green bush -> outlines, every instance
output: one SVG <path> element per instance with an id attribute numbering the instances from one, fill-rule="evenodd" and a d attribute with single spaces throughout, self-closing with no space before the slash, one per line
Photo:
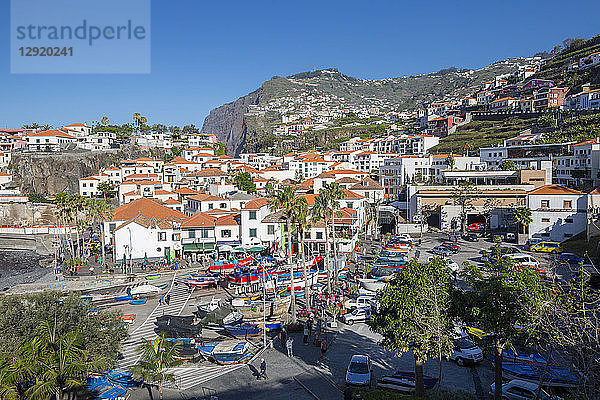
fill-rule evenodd
<path id="1" fill-rule="evenodd" d="M 414 395 L 396 393 L 382 390 L 362 390 L 358 392 L 363 400 L 368 400 L 425 400 Z M 459 390 L 455 392 L 444 390 L 438 391 L 432 390 L 427 392 L 425 399 L 429 400 L 477 400 L 476 395 L 468 392 Z"/>

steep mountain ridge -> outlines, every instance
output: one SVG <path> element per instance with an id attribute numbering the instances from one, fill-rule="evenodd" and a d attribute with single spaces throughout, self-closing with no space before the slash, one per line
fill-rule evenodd
<path id="1" fill-rule="evenodd" d="M 434 73 L 377 80 L 368 80 L 352 77 L 341 73 L 336 69 L 309 71 L 283 77 L 276 76 L 262 84 L 260 88 L 232 102 L 213 109 L 204 121 L 202 132 L 216 134 L 220 141 L 226 144 L 230 153 L 237 154 L 243 151 L 256 151 L 264 148 L 262 141 L 281 117 L 277 112 L 252 112 L 252 106 L 262 106 L 273 100 L 285 97 L 304 95 L 332 95 L 347 104 L 377 106 L 384 110 L 402 111 L 412 109 L 419 104 L 443 99 L 449 96 L 465 95 L 482 82 L 493 79 L 495 76 L 514 72 L 527 61 L 523 58 L 517 58 L 497 62 L 478 70 L 449 68 Z"/>

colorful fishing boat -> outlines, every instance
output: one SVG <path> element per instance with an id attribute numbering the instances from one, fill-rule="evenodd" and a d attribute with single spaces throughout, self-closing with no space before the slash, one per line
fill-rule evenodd
<path id="1" fill-rule="evenodd" d="M 131 305 L 142 305 L 146 304 L 147 300 L 148 299 L 136 299 L 129 301 L 130 306 Z"/>
<path id="2" fill-rule="evenodd" d="M 211 301 L 202 301 L 197 304 L 197 309 L 199 310 L 195 313 L 199 318 L 203 318 L 209 313 L 215 310 L 220 307 L 219 306 L 221 299 L 212 297 Z"/>
<path id="3" fill-rule="evenodd" d="M 132 295 L 126 295 L 122 296 L 115 296 L 114 299 L 117 302 L 124 301 L 128 301 L 132 300 Z"/>
<path id="4" fill-rule="evenodd" d="M 557 365 L 552 358 L 549 358 L 544 355 L 537 353 L 530 353 L 532 354 L 525 353 L 515 352 L 509 349 L 503 349 L 502 356 L 503 362 L 507 362 L 524 364 L 539 365 Z M 492 363 L 496 360 L 494 354 L 491 354 L 488 356 Z"/>
<path id="5" fill-rule="evenodd" d="M 187 280 L 187 284 L 191 287 L 204 288 L 214 286 L 216 287 L 218 283 L 218 277 L 214 274 L 205 274 L 205 276 L 198 276 L 199 274 L 195 274 L 196 276 L 190 276 Z"/>
<path id="6" fill-rule="evenodd" d="M 358 279 L 360 286 L 369 291 L 376 292 L 383 289 L 387 283 L 387 279 L 383 278 L 378 278 L 376 279 Z"/>
<path id="7" fill-rule="evenodd" d="M 225 330 L 231 335 L 235 337 L 242 337 L 257 336 L 262 333 L 262 329 L 257 326 L 258 325 L 246 323 L 242 323 L 235 325 L 224 325 Z"/>
<path id="8" fill-rule="evenodd" d="M 214 261 L 209 267 L 209 271 L 212 272 L 217 272 L 221 273 L 226 272 L 233 271 L 237 264 L 238 263 L 234 263 L 224 260 Z"/>
<path id="9" fill-rule="evenodd" d="M 153 274 L 149 274 L 145 276 L 145 279 L 148 280 L 153 280 L 161 278 L 161 274 L 159 273 L 155 273 Z"/>
<path id="10" fill-rule="evenodd" d="M 270 279 L 272 274 L 278 269 L 275 267 L 263 271 L 262 267 L 259 267 L 255 269 L 239 270 L 227 275 L 227 282 L 231 284 L 240 285 L 255 283 L 260 281 L 264 279 Z"/>
<path id="11" fill-rule="evenodd" d="M 543 387 L 551 387 L 572 388 L 577 387 L 579 383 L 579 379 L 576 373 L 569 368 L 551 365 L 537 365 L 509 362 L 503 361 L 502 365 L 503 375 L 507 379 L 519 379 L 538 384 L 541 379 Z"/>
<path id="12" fill-rule="evenodd" d="M 219 343 L 213 348 L 210 357 L 215 362 L 220 365 L 227 365 L 244 363 L 250 360 L 253 354 L 250 350 L 250 344 L 247 342 L 233 342 L 229 341 Z"/>
<path id="13" fill-rule="evenodd" d="M 119 317 L 120 320 L 127 324 L 131 324 L 134 323 L 136 316 L 135 314 L 126 314 L 124 315 L 119 316 Z"/>
<path id="14" fill-rule="evenodd" d="M 392 375 L 386 376 L 382 376 L 382 378 L 377 380 L 377 387 L 379 388 L 392 390 L 406 393 L 415 391 L 415 382 L 416 380 L 414 372 L 398 371 Z M 438 379 L 434 377 L 424 376 L 424 385 L 426 389 L 432 389 L 437 383 Z"/>

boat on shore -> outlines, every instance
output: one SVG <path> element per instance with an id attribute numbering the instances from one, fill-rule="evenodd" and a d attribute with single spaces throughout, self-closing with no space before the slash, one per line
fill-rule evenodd
<path id="1" fill-rule="evenodd" d="M 160 273 L 156 273 L 154 274 L 149 274 L 145 276 L 145 279 L 148 280 L 153 280 L 161 278 L 161 274 Z"/>
<path id="2" fill-rule="evenodd" d="M 375 279 L 358 279 L 358 281 L 361 287 L 369 291 L 376 292 L 383 289 L 387 283 L 387 280 L 382 278 L 379 278 Z"/>
<path id="3" fill-rule="evenodd" d="M 392 375 L 384 376 L 377 380 L 377 387 L 380 388 L 407 393 L 414 392 L 416 384 L 415 372 L 398 371 Z M 437 383 L 438 379 L 434 377 L 424 376 L 424 383 L 425 389 L 432 389 Z"/>
<path id="4" fill-rule="evenodd" d="M 253 355 L 251 351 L 249 342 L 243 341 L 225 341 L 223 342 L 218 342 L 206 343 L 197 346 L 199 353 L 207 359 L 215 362 L 220 365 L 227 365 L 243 363 L 249 360 Z"/>
<path id="5" fill-rule="evenodd" d="M 575 372 L 566 367 L 551 365 L 541 365 L 517 363 L 503 361 L 502 366 L 503 376 L 509 379 L 518 379 L 538 384 L 541 379 L 543 387 L 574 388 L 578 386 L 579 382 L 579 378 Z"/>
<path id="6" fill-rule="evenodd" d="M 263 330 L 255 324 L 243 323 L 233 325 L 224 325 L 225 330 L 231 335 L 235 337 L 244 337 L 257 336 L 261 334 Z"/>

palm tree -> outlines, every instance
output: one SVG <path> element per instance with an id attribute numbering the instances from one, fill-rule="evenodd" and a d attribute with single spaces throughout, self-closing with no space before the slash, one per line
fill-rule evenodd
<path id="1" fill-rule="evenodd" d="M 294 287 L 294 270 L 292 262 L 292 257 L 293 247 L 291 231 L 291 223 L 300 198 L 296 197 L 296 189 L 292 186 L 287 186 L 283 189 L 277 190 L 275 193 L 275 197 L 270 200 L 268 204 L 271 211 L 272 212 L 280 211 L 285 218 L 286 224 L 289 247 L 288 248 L 288 262 L 290 266 L 291 292 L 290 290 L 291 300 L 292 323 L 296 321 L 296 309 Z"/>
<path id="2" fill-rule="evenodd" d="M 305 230 L 310 227 L 311 221 L 311 211 L 310 211 L 305 197 L 299 197 L 294 210 L 294 220 L 297 226 L 297 231 L 299 238 L 301 260 L 303 269 L 305 292 L 306 305 L 309 306 L 310 297 L 305 256 L 304 241 Z"/>
<path id="3" fill-rule="evenodd" d="M 56 322 L 41 321 L 37 333 L 22 344 L 19 350 L 18 358 L 13 366 L 18 365 L 20 379 L 35 380 L 34 384 L 25 391 L 25 397 L 32 400 L 41 400 L 53 397 L 57 400 L 62 400 L 66 392 L 73 391 L 86 386 L 87 375 L 95 369 L 94 365 L 87 360 L 83 348 L 83 341 L 80 334 L 72 331 L 65 334 L 57 331 Z"/>
<path id="4" fill-rule="evenodd" d="M 98 223 L 100 226 L 101 246 L 101 250 L 102 264 L 106 263 L 105 262 L 105 245 L 104 226 L 104 222 L 111 218 L 113 214 L 109 204 L 105 201 L 97 200 L 91 200 L 89 206 L 88 205 L 90 215 L 95 223 Z"/>
<path id="5" fill-rule="evenodd" d="M 532 215 L 531 209 L 521 206 L 523 207 L 517 207 L 514 212 L 513 217 L 514 221 L 520 226 L 519 232 L 525 233 L 525 229 L 532 221 L 531 215 Z"/>
<path id="6" fill-rule="evenodd" d="M 159 392 L 159 398 L 162 400 L 163 396 L 163 386 L 165 382 L 175 382 L 175 375 L 169 371 L 169 369 L 181 365 L 183 361 L 176 359 L 180 351 L 180 346 L 178 342 L 168 344 L 163 334 L 152 342 L 143 339 L 143 343 L 138 348 L 141 358 L 132 368 L 132 374 L 146 382 L 153 382 L 157 384 Z"/>

